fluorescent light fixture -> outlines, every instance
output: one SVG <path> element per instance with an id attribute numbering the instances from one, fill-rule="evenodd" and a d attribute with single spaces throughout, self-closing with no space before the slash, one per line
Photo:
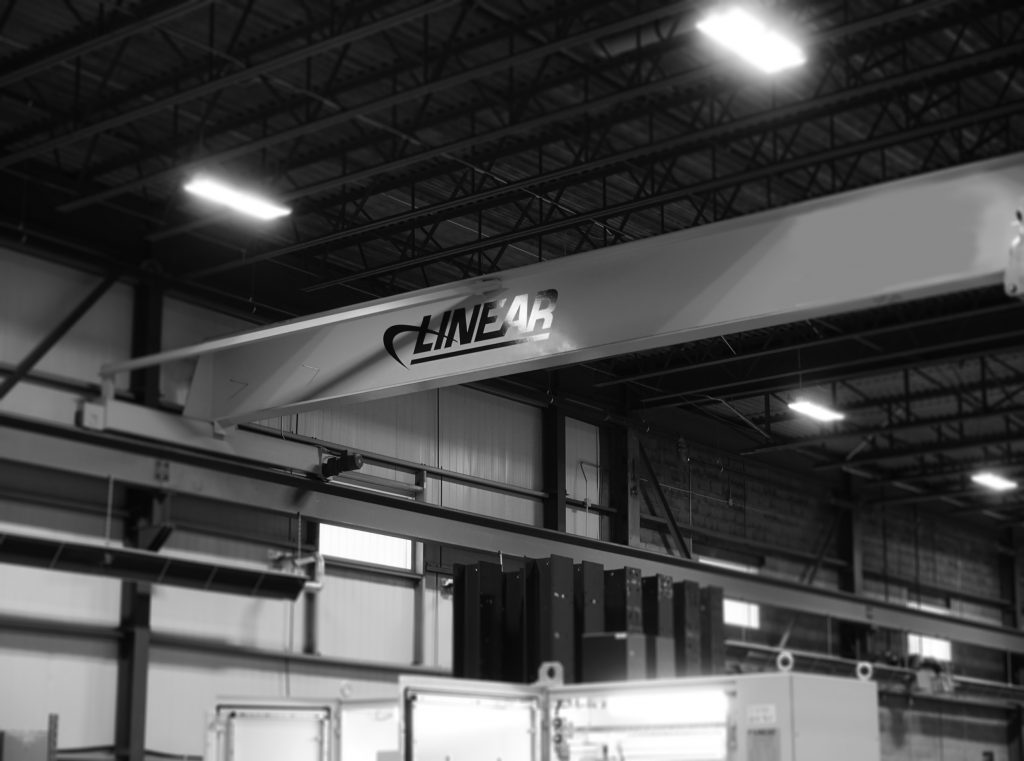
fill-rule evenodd
<path id="1" fill-rule="evenodd" d="M 231 186 L 213 178 L 200 176 L 192 179 L 183 187 L 186 191 L 215 203 L 221 204 L 241 213 L 263 220 L 270 220 L 291 214 L 291 209 L 273 203 L 266 199 Z"/>
<path id="2" fill-rule="evenodd" d="M 833 422 L 842 420 L 846 417 L 844 414 L 810 401 L 804 400 L 798 400 L 788 405 L 790 409 L 819 421 L 822 422 Z"/>
<path id="3" fill-rule="evenodd" d="M 981 472 L 971 475 L 972 481 L 995 491 L 1009 491 L 1017 488 L 1017 483 L 991 472 Z"/>
<path id="4" fill-rule="evenodd" d="M 714 12 L 697 24 L 697 29 L 766 73 L 773 73 L 803 64 L 806 59 L 802 51 L 798 46 L 749 12 L 739 7 L 733 7 L 726 10 Z"/>

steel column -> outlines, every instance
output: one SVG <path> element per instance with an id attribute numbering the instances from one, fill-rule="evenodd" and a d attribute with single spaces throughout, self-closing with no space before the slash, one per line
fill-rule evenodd
<path id="1" fill-rule="evenodd" d="M 145 761 L 146 717 L 150 652 L 151 584 L 124 580 L 121 585 L 121 613 L 115 734 L 115 756 L 118 761 Z M 125 499 L 131 514 L 125 533 L 126 545 L 136 547 L 141 518 L 154 512 L 153 497 L 144 492 L 136 489 L 128 489 Z"/>
<path id="2" fill-rule="evenodd" d="M 636 460 L 639 455 L 637 436 L 631 428 L 619 425 L 604 425 L 602 429 L 602 443 L 601 460 L 609 463 L 610 476 L 608 504 L 614 509 L 615 515 L 612 522 L 611 541 L 630 546 L 640 545 L 640 505 L 636 471 Z"/>
<path id="3" fill-rule="evenodd" d="M 557 377 L 552 374 L 551 379 L 553 386 L 550 390 L 551 400 L 547 408 L 543 411 L 542 452 L 544 490 L 547 494 L 544 503 L 544 527 L 550 529 L 562 532 L 566 530 L 566 417 L 564 409 L 559 402 L 557 388 Z"/>
<path id="4" fill-rule="evenodd" d="M 163 311 L 163 292 L 153 276 L 136 284 L 133 300 L 132 357 L 152 354 L 159 351 L 161 346 Z M 136 401 L 151 406 L 158 404 L 160 400 L 160 367 L 149 367 L 136 370 L 131 374 L 130 389 Z"/>

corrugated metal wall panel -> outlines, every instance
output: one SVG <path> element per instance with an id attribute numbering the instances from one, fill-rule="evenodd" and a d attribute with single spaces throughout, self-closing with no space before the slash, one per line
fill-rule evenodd
<path id="1" fill-rule="evenodd" d="M 115 626 L 119 622 L 120 608 L 120 584 L 119 580 L 0 563 L 0 613 L 27 617 Z"/>
<path id="2" fill-rule="evenodd" d="M 211 338 L 219 337 L 253 327 L 254 323 L 191 304 L 177 299 L 167 298 L 164 302 L 161 341 L 161 348 L 165 350 L 195 344 Z M 164 400 L 178 404 L 184 404 L 195 365 L 194 359 L 161 366 L 160 380 L 161 394 Z"/>
<path id="3" fill-rule="evenodd" d="M 213 638 L 234 644 L 281 650 L 288 650 L 302 641 L 301 629 L 304 603 L 301 596 L 295 601 L 269 600 L 243 596 L 199 591 L 157 584 L 153 589 L 152 598 L 151 624 L 154 632 L 175 633 Z"/>
<path id="4" fill-rule="evenodd" d="M 441 441 L 440 466 L 457 472 L 538 490 L 542 489 L 541 412 L 538 408 L 504 399 L 478 391 L 461 387 L 441 389 L 439 396 L 439 418 L 441 422 Z"/>
<path id="5" fill-rule="evenodd" d="M 350 659 L 411 665 L 414 655 L 415 605 L 414 589 L 408 580 L 392 579 L 367 573 L 346 570 L 328 573 L 320 594 L 318 641 L 320 651 L 325 655 Z"/>
<path id="6" fill-rule="evenodd" d="M 568 496 L 580 500 L 587 500 L 592 504 L 600 504 L 600 436 L 598 427 L 572 418 L 566 418 L 566 442 L 565 451 L 566 485 Z"/>
<path id="7" fill-rule="evenodd" d="M 452 665 L 453 619 L 453 604 L 451 592 L 442 589 L 443 583 L 451 578 L 434 572 L 426 576 L 423 599 L 424 611 L 424 636 L 423 649 L 424 665 L 450 669 Z"/>
<path id="8" fill-rule="evenodd" d="M 0 727 L 7 729 L 46 729 L 48 712 L 59 715 L 59 740 L 62 748 L 114 744 L 117 669 L 117 647 L 115 642 L 0 630 Z"/>
<path id="9" fill-rule="evenodd" d="M 447 507 L 490 516 L 506 520 L 533 525 L 541 525 L 543 521 L 543 506 L 540 501 L 445 481 L 440 485 L 441 504 Z"/>
<path id="10" fill-rule="evenodd" d="M 355 405 L 344 405 L 329 407 L 299 415 L 298 434 L 352 446 L 356 448 L 415 462 L 429 464 L 435 462 L 437 447 L 436 395 L 433 391 L 414 394 Z"/>
<path id="11" fill-rule="evenodd" d="M 0 248 L 0 268 L 4 274 L 0 281 L 0 363 L 15 364 L 22 360 L 99 282 L 98 277 Z M 99 382 L 99 368 L 106 363 L 130 357 L 132 293 L 128 286 L 114 285 L 38 363 L 36 370 L 66 378 L 91 382 Z M 126 389 L 128 381 L 127 377 L 118 379 L 118 386 Z"/>
<path id="12" fill-rule="evenodd" d="M 262 661 L 230 658 L 222 655 L 185 652 L 154 647 L 151 652 L 147 697 L 146 746 L 148 750 L 172 754 L 203 754 L 207 713 L 215 707 L 219 697 L 286 697 L 286 674 L 283 666 Z"/>
<path id="13" fill-rule="evenodd" d="M 602 523 L 601 516 L 595 512 L 581 508 L 566 507 L 566 532 L 597 539 L 602 538 Z"/>
<path id="14" fill-rule="evenodd" d="M 175 529 L 165 545 L 165 550 L 176 551 L 189 555 L 198 555 L 211 562 L 215 562 L 219 559 L 228 559 L 262 567 L 270 568 L 270 549 L 267 545 L 231 538 L 226 536 L 202 534 L 194 531 Z M 264 516 L 270 521 L 277 517 L 272 515 L 263 516 L 259 513 L 253 512 L 251 519 L 255 524 Z"/>

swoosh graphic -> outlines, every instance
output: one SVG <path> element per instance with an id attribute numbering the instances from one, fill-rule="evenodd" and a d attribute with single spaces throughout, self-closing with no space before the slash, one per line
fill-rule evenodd
<path id="1" fill-rule="evenodd" d="M 392 358 L 404 367 L 408 366 L 400 359 L 394 346 L 394 342 L 397 337 L 405 333 L 412 332 L 417 333 L 421 331 L 430 334 L 440 336 L 439 331 L 431 329 L 424 329 L 420 326 L 418 326 L 400 324 L 391 326 L 386 330 L 383 336 L 383 343 L 386 350 Z"/>

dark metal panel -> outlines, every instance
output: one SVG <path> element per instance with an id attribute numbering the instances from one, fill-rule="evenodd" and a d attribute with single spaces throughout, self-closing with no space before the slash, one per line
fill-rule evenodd
<path id="1" fill-rule="evenodd" d="M 706 675 L 715 675 L 724 673 L 725 667 L 725 629 L 723 613 L 724 595 L 721 587 L 711 586 L 702 588 L 700 592 L 701 627 L 701 655 L 702 673 Z"/>
<path id="2" fill-rule="evenodd" d="M 542 462 L 544 490 L 547 494 L 544 503 L 544 528 L 565 532 L 566 527 L 566 417 L 564 409 L 558 404 L 557 399 L 543 411 L 542 430 Z"/>

